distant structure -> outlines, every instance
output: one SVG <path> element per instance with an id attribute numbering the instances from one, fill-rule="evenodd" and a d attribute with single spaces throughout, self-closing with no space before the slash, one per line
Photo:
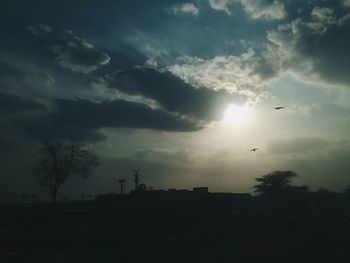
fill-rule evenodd
<path id="1" fill-rule="evenodd" d="M 139 184 L 138 186 L 138 190 L 142 191 L 146 191 L 147 189 L 146 184 Z"/>
<path id="2" fill-rule="evenodd" d="M 62 201 L 63 203 L 67 203 L 70 199 L 70 196 L 69 196 L 65 194 L 64 196 L 63 194 Z"/>
<path id="3" fill-rule="evenodd" d="M 193 187 L 193 191 L 194 193 L 203 194 L 208 194 L 209 192 L 209 191 L 208 187 Z"/>
<path id="4" fill-rule="evenodd" d="M 139 181 L 140 173 L 139 175 L 140 169 L 138 169 L 133 171 L 135 172 L 134 175 L 135 189 L 135 191 L 138 190 L 139 186 Z"/>
<path id="5" fill-rule="evenodd" d="M 122 179 L 124 178 L 118 180 L 118 181 L 120 188 L 120 194 L 123 195 L 124 195 L 125 191 L 126 181 L 126 179 Z"/>
<path id="6" fill-rule="evenodd" d="M 24 194 L 20 195 L 22 203 L 25 204 L 23 203 L 31 202 L 35 201 L 36 197 L 36 195 L 32 194 L 28 194 L 22 193 Z"/>

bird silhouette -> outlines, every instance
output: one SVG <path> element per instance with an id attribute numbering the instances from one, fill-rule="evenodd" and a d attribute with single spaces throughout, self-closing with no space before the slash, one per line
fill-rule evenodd
<path id="1" fill-rule="evenodd" d="M 278 107 L 273 108 L 276 110 L 284 109 L 286 107 L 280 106 Z"/>
<path id="2" fill-rule="evenodd" d="M 249 151 L 254 152 L 258 150 L 258 148 L 254 148 Z"/>

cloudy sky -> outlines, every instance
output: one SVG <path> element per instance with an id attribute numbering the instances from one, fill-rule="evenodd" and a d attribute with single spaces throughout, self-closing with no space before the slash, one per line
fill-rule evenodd
<path id="1" fill-rule="evenodd" d="M 0 6 L 1 39 L 0 44 L 0 180 L 1 199 L 11 199 L 23 193 L 36 193 L 42 191 L 36 184 L 31 172 L 39 142 L 49 138 L 75 138 L 81 140 L 98 153 L 101 165 L 89 180 L 73 180 L 65 185 L 63 192 L 67 194 L 104 193 L 118 191 L 118 178 L 127 178 L 130 190 L 133 169 L 141 168 L 141 181 L 155 188 L 190 188 L 194 186 L 208 186 L 211 191 L 250 192 L 256 177 L 275 170 L 292 170 L 301 174 L 296 183 L 309 185 L 314 189 L 322 187 L 340 191 L 350 184 L 350 0 L 197 0 L 189 1 L 167 0 L 132 0 L 126 1 L 104 0 L 51 1 L 43 0 L 2 0 Z M 282 110 L 274 110 L 278 106 L 285 106 Z M 249 152 L 253 148 L 258 148 L 257 152 Z"/>

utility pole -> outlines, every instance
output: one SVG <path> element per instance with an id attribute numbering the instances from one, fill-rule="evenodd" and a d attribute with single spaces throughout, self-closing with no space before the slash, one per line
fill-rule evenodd
<path id="1" fill-rule="evenodd" d="M 126 179 L 119 179 L 118 182 L 120 186 L 120 191 L 121 195 L 124 195 L 126 182 Z"/>
<path id="2" fill-rule="evenodd" d="M 137 169 L 133 171 L 135 172 L 134 175 L 135 189 L 135 191 L 137 191 L 139 186 L 139 179 L 140 173 L 139 175 L 140 169 Z"/>

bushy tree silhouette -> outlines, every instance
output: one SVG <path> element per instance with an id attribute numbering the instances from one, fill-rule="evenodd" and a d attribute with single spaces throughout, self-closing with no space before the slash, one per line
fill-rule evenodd
<path id="1" fill-rule="evenodd" d="M 292 171 L 274 171 L 274 172 L 264 175 L 261 177 L 254 179 L 259 183 L 254 186 L 254 188 L 256 193 L 261 196 L 272 196 L 277 195 L 284 191 L 288 188 L 291 187 L 291 183 L 292 179 L 298 176 L 298 174 Z"/>
<path id="2" fill-rule="evenodd" d="M 79 142 L 72 140 L 53 140 L 51 141 L 45 141 L 40 148 L 40 156 L 35 166 L 34 171 L 40 185 L 48 187 L 52 200 L 52 204 L 56 205 L 57 196 L 58 192 L 65 181 L 72 176 L 80 176 L 84 178 L 88 177 L 91 173 L 94 167 L 98 165 L 98 158 L 94 153 Z"/>
<path id="3" fill-rule="evenodd" d="M 275 171 L 265 175 L 259 178 L 255 178 L 258 183 L 254 186 L 255 191 L 257 194 L 258 198 L 262 201 L 265 208 L 270 209 L 274 211 L 283 211 L 283 213 L 299 213 L 307 211 L 309 204 L 309 190 L 307 186 L 298 186 L 290 185 L 293 179 L 299 175 L 292 171 Z"/>

